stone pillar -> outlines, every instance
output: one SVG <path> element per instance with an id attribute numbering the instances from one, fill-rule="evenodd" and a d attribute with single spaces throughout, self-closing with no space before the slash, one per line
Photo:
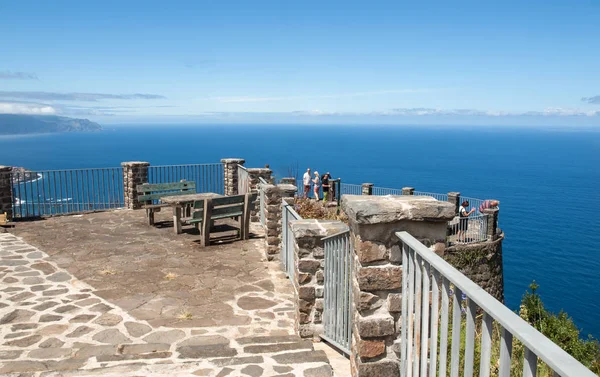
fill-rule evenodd
<path id="1" fill-rule="evenodd" d="M 374 184 L 370 183 L 362 183 L 362 195 L 372 195 L 373 188 Z"/>
<path id="2" fill-rule="evenodd" d="M 238 165 L 244 166 L 245 160 L 240 158 L 226 158 L 221 160 L 221 163 L 223 163 L 224 171 L 224 194 L 227 196 L 238 195 Z"/>
<path id="3" fill-rule="evenodd" d="M 400 376 L 401 295 L 402 291 L 402 252 L 395 231 L 407 231 L 428 247 L 444 247 L 445 242 L 447 222 L 455 216 L 452 204 L 427 197 L 401 196 L 343 196 L 342 201 L 342 209 L 349 218 L 351 243 L 354 247 L 353 253 L 353 334 L 351 348 L 351 368 L 353 377 Z"/>
<path id="4" fill-rule="evenodd" d="M 291 229 L 294 235 L 294 243 L 296 263 L 295 274 L 295 284 L 298 288 L 295 305 L 296 311 L 296 317 L 295 330 L 301 337 L 318 339 L 323 332 L 322 320 L 324 289 L 324 243 L 323 238 L 347 230 L 347 226 L 340 221 L 308 219 L 291 222 Z"/>
<path id="5" fill-rule="evenodd" d="M 265 214 L 266 236 L 266 242 L 267 246 L 266 251 L 266 256 L 269 261 L 275 259 L 276 255 L 280 253 L 281 249 L 282 221 L 282 198 L 292 198 L 292 205 L 294 195 L 297 189 L 296 186 L 285 184 L 281 185 L 266 185 L 263 189 L 265 193 Z"/>
<path id="6" fill-rule="evenodd" d="M 487 237 L 489 241 L 493 241 L 497 239 L 498 218 L 499 210 L 498 208 L 491 208 L 487 209 L 484 209 L 483 212 L 486 216 L 487 220 Z"/>
<path id="7" fill-rule="evenodd" d="M 296 185 L 296 178 L 292 177 L 285 177 L 280 179 L 280 184 L 285 184 Z"/>
<path id="8" fill-rule="evenodd" d="M 132 209 L 138 209 L 142 207 L 138 200 L 137 186 L 148 182 L 148 167 L 151 164 L 147 162 L 122 162 L 121 165 L 123 168 L 123 186 L 125 208 Z"/>
<path id="9" fill-rule="evenodd" d="M 402 190 L 402 195 L 414 195 L 415 188 L 411 187 L 403 187 Z"/>
<path id="10" fill-rule="evenodd" d="M 272 175 L 272 171 L 268 168 L 247 168 L 248 173 L 250 182 L 250 192 L 258 192 L 259 178 L 263 178 L 267 182 L 271 184 L 273 183 Z M 260 197 L 258 195 L 250 214 L 251 222 L 256 222 L 260 221 L 259 215 L 260 207 Z"/>
<path id="11" fill-rule="evenodd" d="M 452 203 L 454 205 L 455 209 L 455 214 L 458 214 L 459 209 L 460 205 L 460 197 L 461 193 L 459 192 L 448 192 L 448 202 Z"/>
<path id="12" fill-rule="evenodd" d="M 7 217 L 7 220 L 12 220 L 13 213 L 12 211 L 12 207 L 14 200 L 12 193 L 12 182 L 11 178 L 12 166 L 0 166 L 0 213 L 6 213 Z"/>

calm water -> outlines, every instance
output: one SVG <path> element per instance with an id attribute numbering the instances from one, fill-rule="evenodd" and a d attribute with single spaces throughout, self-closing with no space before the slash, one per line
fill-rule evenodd
<path id="1" fill-rule="evenodd" d="M 101 133 L 64 134 L 14 137 L 0 137 L 0 164 L 20 166 L 35 170 L 119 166 L 121 161 L 143 160 L 155 165 L 166 164 L 218 162 L 223 157 L 245 157 L 248 167 L 261 167 L 268 163 L 278 177 L 286 176 L 290 167 L 298 165 L 302 171 L 308 166 L 323 173 L 329 171 L 347 183 L 374 182 L 376 186 L 397 188 L 411 186 L 423 191 L 437 192 L 460 191 L 464 196 L 500 199 L 500 226 L 505 230 L 504 255 L 505 293 L 507 304 L 513 309 L 518 308 L 521 297 L 533 279 L 538 281 L 544 302 L 553 311 L 566 310 L 585 331 L 600 338 L 600 199 L 598 193 L 600 182 L 600 132 L 585 131 L 571 132 L 520 130 L 480 129 L 296 126 L 193 126 L 109 127 Z"/>

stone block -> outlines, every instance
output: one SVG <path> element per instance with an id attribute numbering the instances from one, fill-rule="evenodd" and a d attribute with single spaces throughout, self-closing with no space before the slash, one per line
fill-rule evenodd
<path id="1" fill-rule="evenodd" d="M 385 337 L 383 336 L 393 335 L 395 331 L 395 326 L 393 317 L 389 316 L 371 316 L 360 318 L 358 322 L 358 329 L 360 337 L 362 338 Z"/>
<path id="2" fill-rule="evenodd" d="M 308 301 L 303 299 L 299 299 L 298 302 L 298 307 L 300 311 L 300 312 L 310 314 L 310 313 L 312 310 L 314 303 L 314 301 Z"/>
<path id="3" fill-rule="evenodd" d="M 367 241 L 361 242 L 357 236 L 357 243 L 356 251 L 358 258 L 361 263 L 367 263 L 384 260 L 388 259 L 388 250 L 385 245 L 379 244 L 373 242 Z"/>
<path id="4" fill-rule="evenodd" d="M 385 353 L 386 348 L 385 346 L 385 342 L 381 340 L 358 340 L 358 356 L 364 359 L 374 358 L 381 355 Z"/>
<path id="5" fill-rule="evenodd" d="M 358 365 L 358 377 L 400 377 L 400 365 L 399 361 L 387 359 L 372 363 L 362 363 Z"/>
<path id="6" fill-rule="evenodd" d="M 315 274 L 316 272 L 320 267 L 320 261 L 307 259 L 302 259 L 298 261 L 298 269 L 300 272 L 304 272 L 312 274 Z"/>
<path id="7" fill-rule="evenodd" d="M 315 297 L 315 287 L 303 286 L 298 288 L 298 297 L 301 299 L 309 301 L 314 301 Z"/>
<path id="8" fill-rule="evenodd" d="M 388 295 L 388 311 L 391 312 L 400 312 L 402 311 L 402 307 L 401 303 L 402 299 L 402 295 L 398 293 L 392 293 Z"/>
<path id="9" fill-rule="evenodd" d="M 392 290 L 401 288 L 402 278 L 402 268 L 397 266 L 387 266 L 381 267 L 378 266 L 374 267 L 363 267 L 358 269 L 357 277 L 359 285 L 361 291 L 369 291 Z"/>
<path id="10" fill-rule="evenodd" d="M 355 302 L 356 307 L 361 311 L 365 311 L 375 309 L 381 307 L 383 304 L 383 300 L 380 299 L 379 296 L 366 292 L 361 292 L 359 291 L 355 293 L 354 297 L 356 297 Z"/>

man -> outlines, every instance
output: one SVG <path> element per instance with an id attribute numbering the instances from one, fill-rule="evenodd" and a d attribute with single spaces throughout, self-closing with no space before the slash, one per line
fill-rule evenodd
<path id="1" fill-rule="evenodd" d="M 324 174 L 321 180 L 322 184 L 323 197 L 323 201 L 324 203 L 328 202 L 329 198 L 328 196 L 330 187 L 329 181 L 330 177 L 330 175 L 328 171 L 326 174 Z"/>
<path id="2" fill-rule="evenodd" d="M 303 177 L 304 193 L 303 198 L 306 199 L 308 198 L 308 195 L 310 191 L 311 181 L 311 171 L 309 167 L 305 173 L 304 173 Z"/>

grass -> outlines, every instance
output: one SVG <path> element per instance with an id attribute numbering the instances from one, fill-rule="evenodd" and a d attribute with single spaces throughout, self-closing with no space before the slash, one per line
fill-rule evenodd
<path id="1" fill-rule="evenodd" d="M 184 308 L 184 309 L 180 310 L 182 311 L 178 314 L 177 318 L 181 320 L 189 320 L 193 319 L 193 314 L 188 310 Z"/>
<path id="2" fill-rule="evenodd" d="M 106 276 L 107 275 L 115 275 L 117 272 L 109 266 L 108 266 L 101 270 L 100 269 L 99 274 Z"/>
<path id="3" fill-rule="evenodd" d="M 167 273 L 164 277 L 164 279 L 169 280 L 173 280 L 178 277 L 178 275 L 174 273 L 171 272 Z"/>
<path id="4" fill-rule="evenodd" d="M 335 206 L 331 207 L 325 207 L 321 199 L 319 200 L 298 198 L 295 200 L 294 207 L 295 211 L 304 219 L 336 220 L 342 221 L 348 224 L 348 217 Z"/>

